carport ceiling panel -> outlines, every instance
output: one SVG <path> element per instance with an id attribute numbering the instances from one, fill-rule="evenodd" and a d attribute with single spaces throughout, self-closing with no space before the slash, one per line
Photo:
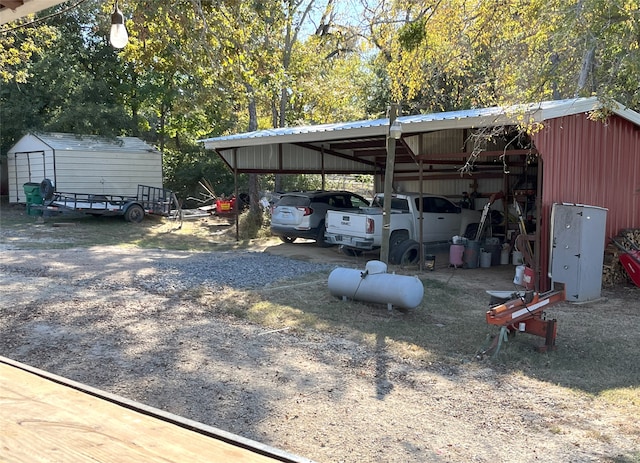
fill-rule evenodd
<path id="1" fill-rule="evenodd" d="M 318 151 L 295 145 L 287 144 L 282 144 L 282 170 L 303 172 L 314 171 L 320 171 L 322 168 L 322 153 Z"/>
<path id="2" fill-rule="evenodd" d="M 428 155 L 431 159 L 438 159 L 438 154 L 444 154 L 448 155 L 459 152 L 461 160 L 468 154 L 464 152 L 465 142 L 465 130 L 447 130 L 443 131 L 429 132 L 407 137 L 404 140 L 407 144 L 413 153 L 417 155 L 424 154 Z"/>
<path id="3" fill-rule="evenodd" d="M 347 157 L 344 157 L 324 152 L 324 171 L 328 172 L 343 173 L 375 173 L 375 168 L 372 164 L 363 162 Z"/>
<path id="4" fill-rule="evenodd" d="M 281 163 L 274 163 L 272 153 L 267 163 L 263 163 L 263 170 L 270 170 L 275 171 L 280 170 L 288 172 L 303 172 L 318 173 L 323 172 L 348 173 L 368 171 L 373 172 L 373 168 L 356 161 L 331 154 L 318 149 L 309 148 L 293 144 L 282 144 L 282 150 Z M 257 169 L 259 164 L 251 165 L 244 165 L 243 169 Z M 259 163 L 260 159 L 255 159 L 254 162 Z M 273 144 L 275 150 L 277 150 L 277 146 Z"/>
<path id="5" fill-rule="evenodd" d="M 339 173 L 362 173 L 369 172 L 374 173 L 374 167 L 356 161 L 324 153 L 324 167 L 321 151 L 290 144 L 283 144 L 281 152 L 277 144 L 262 145 L 242 147 L 235 150 L 231 149 L 219 150 L 219 154 L 222 158 L 232 169 L 236 168 L 241 172 L 245 171 L 260 172 L 279 172 L 277 171 L 319 173 L 323 171 Z"/>
<path id="6" fill-rule="evenodd" d="M 249 170 L 256 171 L 272 172 L 278 170 L 278 145 L 261 145 L 259 146 L 253 146 L 237 148 L 235 154 L 233 149 L 224 150 L 219 152 L 224 161 L 232 168 L 236 168 L 241 171 Z M 235 164 L 237 159 L 237 167 Z"/>

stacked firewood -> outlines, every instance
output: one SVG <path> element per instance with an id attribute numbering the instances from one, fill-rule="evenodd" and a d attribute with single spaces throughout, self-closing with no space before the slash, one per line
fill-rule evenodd
<path id="1" fill-rule="evenodd" d="M 620 262 L 619 255 L 624 252 L 617 246 L 610 241 L 605 249 L 603 268 L 603 275 L 602 282 L 603 286 L 612 286 L 625 283 L 632 283 L 626 271 Z M 640 248 L 640 229 L 622 229 L 614 239 L 628 250 L 633 250 L 633 245 Z"/>

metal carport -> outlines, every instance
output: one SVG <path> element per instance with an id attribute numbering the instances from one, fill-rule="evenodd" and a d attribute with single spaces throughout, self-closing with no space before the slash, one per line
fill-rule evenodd
<path id="1" fill-rule="evenodd" d="M 640 115 L 615 102 L 608 103 L 606 109 L 596 97 L 552 101 L 503 107 L 496 107 L 398 117 L 390 131 L 390 118 L 362 121 L 271 129 L 200 140 L 207 149 L 214 150 L 234 173 L 313 173 L 318 174 L 361 173 L 374 174 L 377 192 L 382 190 L 387 158 L 386 146 L 391 133 L 397 138 L 393 176 L 393 191 L 427 191 L 455 198 L 464 190 L 479 193 L 476 208 L 481 208 L 492 192 L 503 191 L 512 199 L 514 191 L 535 191 L 535 222 L 540 225 L 542 210 L 551 206 L 545 202 L 559 200 L 549 197 L 541 205 L 542 157 L 563 156 L 578 160 L 585 152 L 556 153 L 554 149 L 546 153 L 539 153 L 534 142 L 539 135 L 544 135 L 544 127 L 557 121 L 565 126 L 565 132 L 557 132 L 557 137 L 576 137 L 568 128 L 575 118 L 588 118 L 591 111 L 600 110 L 636 125 L 640 125 Z M 549 244 L 540 242 L 540 233 L 536 233 L 535 254 L 536 279 L 546 279 L 546 256 Z M 545 183 L 566 181 L 567 172 L 544 171 Z M 472 156 L 474 161 L 472 170 L 463 174 L 460 170 Z M 523 132 L 522 128 L 533 129 L 533 140 Z M 590 130 L 603 131 L 607 126 L 599 124 Z M 610 185 L 617 186 L 613 177 Z"/>

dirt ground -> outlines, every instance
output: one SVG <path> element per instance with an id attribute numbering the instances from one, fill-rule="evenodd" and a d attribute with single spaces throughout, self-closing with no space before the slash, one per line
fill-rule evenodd
<path id="1" fill-rule="evenodd" d="M 301 333 L 271 330 L 225 314 L 211 313 L 187 298 L 163 296 L 131 287 L 128 282 L 145 273 L 145 263 L 167 255 L 161 251 L 97 246 L 87 249 L 38 251 L 3 248 L 0 253 L 5 270 L 2 274 L 0 355 L 258 441 L 319 462 L 572 462 L 640 462 L 640 403 L 630 407 L 615 405 L 597 396 L 522 374 L 507 373 L 493 364 L 465 359 L 458 366 L 439 369 L 396 356 L 383 348 L 372 349 L 336 335 L 313 331 Z M 486 289 L 500 289 L 505 278 L 513 278 L 513 267 L 506 266 L 491 273 L 478 269 L 465 273 L 447 268 L 446 253 L 440 252 L 429 278 L 455 282 L 481 294 Z M 255 249 L 299 259 L 352 265 L 355 261 L 338 253 L 335 248 L 319 249 L 311 243 L 279 244 L 269 242 Z M 362 267 L 373 256 L 361 256 Z M 187 256 L 188 252 L 170 251 L 172 255 Z"/>

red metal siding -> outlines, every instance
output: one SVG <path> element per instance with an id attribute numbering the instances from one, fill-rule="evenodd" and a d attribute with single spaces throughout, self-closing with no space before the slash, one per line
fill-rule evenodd
<path id="1" fill-rule="evenodd" d="M 541 199 L 542 203 L 540 235 L 541 239 L 541 275 L 546 275 L 549 257 L 549 221 L 552 204 L 565 202 L 597 206 L 608 208 L 606 232 L 607 236 L 614 236 L 622 228 L 640 228 L 640 127 L 618 116 L 611 116 L 605 123 L 589 120 L 586 113 L 545 121 L 545 128 L 534 136 L 534 142 L 542 158 L 542 184 Z M 541 290 L 547 290 L 549 282 L 541 278 Z"/>

